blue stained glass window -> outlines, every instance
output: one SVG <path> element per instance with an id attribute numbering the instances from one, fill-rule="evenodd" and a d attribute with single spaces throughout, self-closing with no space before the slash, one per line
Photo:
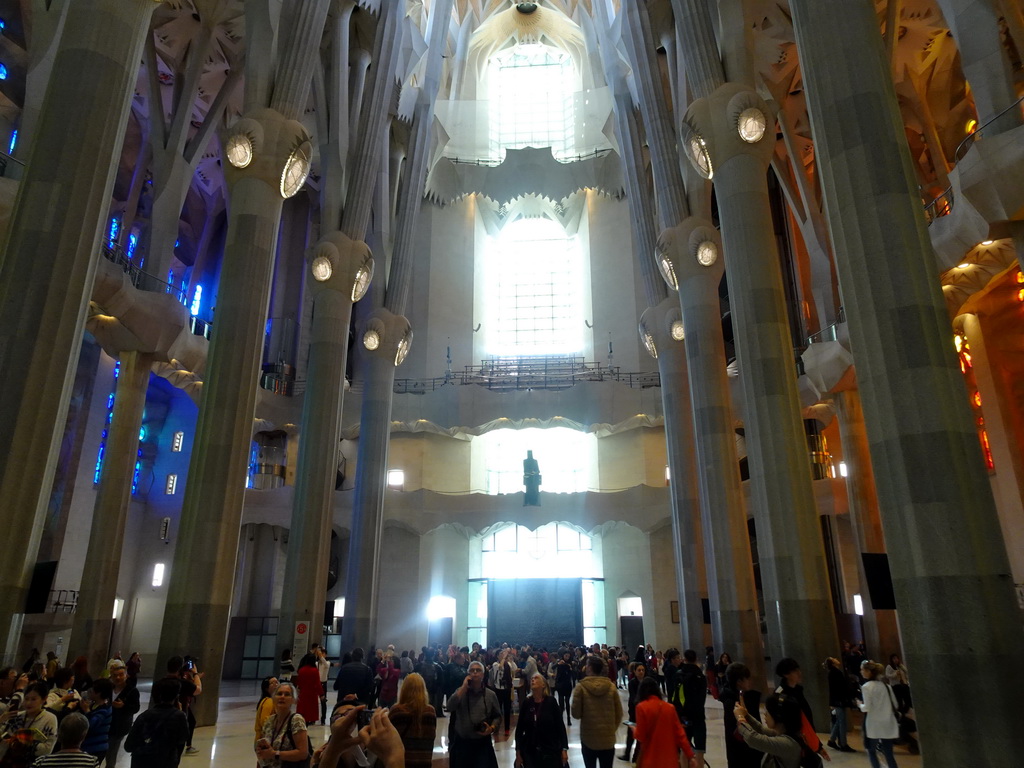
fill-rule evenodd
<path id="1" fill-rule="evenodd" d="M 200 283 L 196 288 L 192 303 L 190 309 L 190 313 L 193 317 L 198 315 L 201 307 L 201 303 L 203 287 Z"/>
<path id="2" fill-rule="evenodd" d="M 17 144 L 19 130 L 15 129 L 12 132 L 8 150 L 8 154 L 13 155 Z"/>

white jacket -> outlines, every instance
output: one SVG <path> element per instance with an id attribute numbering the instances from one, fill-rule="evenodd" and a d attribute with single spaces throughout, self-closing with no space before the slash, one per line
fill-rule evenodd
<path id="1" fill-rule="evenodd" d="M 495 689 L 505 689 L 504 678 L 504 673 L 501 662 L 493 662 L 490 672 L 490 677 L 491 687 Z M 507 661 L 504 663 L 509 667 L 510 679 L 514 682 L 517 672 L 517 667 L 513 662 Z M 514 686 L 510 685 L 510 689 Z"/>
<path id="2" fill-rule="evenodd" d="M 866 736 L 875 739 L 895 739 L 899 737 L 899 727 L 894 712 L 897 706 L 897 699 L 887 684 L 880 681 L 872 680 L 864 683 L 861 688 L 863 700 L 858 703 L 859 708 L 867 714 L 865 719 L 864 730 Z"/>

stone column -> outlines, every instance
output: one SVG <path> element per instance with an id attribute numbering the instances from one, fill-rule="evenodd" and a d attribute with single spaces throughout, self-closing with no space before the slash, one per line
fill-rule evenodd
<path id="1" fill-rule="evenodd" d="M 767 105 L 749 87 L 730 83 L 692 104 L 684 117 L 682 142 L 696 170 L 714 181 L 720 213 L 741 382 L 745 400 L 745 425 L 771 657 L 776 661 L 780 655 L 796 658 L 808 672 L 804 679 L 809 701 L 825 724 L 827 697 L 824 675 L 810 673 L 826 656 L 835 654 L 837 638 L 818 512 L 816 508 L 797 388 L 796 368 L 766 180 L 775 134 Z"/>
<path id="2" fill-rule="evenodd" d="M 1024 733 L 1015 717 L 1017 692 L 1024 688 L 1024 634 L 999 522 L 953 349 L 948 318 L 935 274 L 935 259 L 923 217 L 904 129 L 878 30 L 874 4 L 865 0 L 793 0 L 791 5 L 826 206 L 857 369 L 897 602 L 906 658 L 914 681 L 914 702 L 928 768 L 980 765 L 996 768 L 1016 766 L 1024 749 Z M 978 690 L 985 691 L 986 707 L 976 706 Z M 950 670 L 970 668 L 971 675 L 950 675 Z M 978 649 L 982 649 L 988 663 L 977 665 Z"/>
<path id="3" fill-rule="evenodd" d="M 112 420 L 109 427 L 103 463 L 90 532 L 85 574 L 82 580 L 69 649 L 68 658 L 86 655 L 90 668 L 98 673 L 105 668 L 109 655 L 109 642 L 113 622 L 112 610 L 116 596 L 125 526 L 127 520 L 141 427 L 153 357 L 137 351 L 121 352 Z"/>
<path id="4" fill-rule="evenodd" d="M 387 284 L 380 280 L 373 292 L 375 306 L 361 325 L 366 365 L 362 372 L 364 383 L 352 518 L 353 524 L 345 590 L 346 612 L 342 635 L 343 648 L 349 649 L 360 644 L 363 648 L 376 641 L 378 586 L 381 568 L 380 553 L 395 370 L 407 354 L 412 337 L 411 326 L 402 314 L 411 287 L 412 261 L 420 245 L 416 227 L 427 172 L 434 107 L 439 81 L 441 57 L 451 12 L 451 0 L 439 0 L 431 9 L 427 60 L 422 87 L 418 93 L 410 136 L 404 183 L 399 197 L 396 232 Z M 376 145 L 367 146 L 363 154 L 378 166 L 387 141 L 386 108 L 364 113 L 363 121 L 380 131 Z M 402 30 L 382 28 L 384 35 L 377 38 L 377 59 L 387 63 L 380 70 L 394 67 Z M 374 80 L 370 104 L 380 104 L 380 94 L 391 92 L 391 79 L 381 79 L 379 71 Z M 361 199 L 362 208 L 346 210 L 345 221 L 356 221 L 355 215 L 368 217 L 370 196 L 368 189 Z M 375 178 L 369 165 L 353 174 L 354 183 L 368 184 Z M 363 141 L 371 141 L 374 137 L 368 133 Z M 397 19 L 389 17 L 389 24 L 397 24 Z"/>
<path id="5" fill-rule="evenodd" d="M 708 548 L 708 583 L 716 647 L 727 649 L 733 657 L 760 666 L 763 655 L 746 521 L 739 484 L 738 463 L 730 411 L 717 282 L 698 280 L 696 304 L 682 298 L 683 327 L 691 330 L 686 348 L 690 402 L 684 410 L 691 421 L 682 428 L 695 439 L 700 481 L 701 522 L 704 539 L 710 543 L 731 540 L 730 529 L 738 524 L 746 556 L 734 560 L 732 546 L 720 556 L 713 545 Z M 644 119 L 658 200 L 658 219 L 665 230 L 687 218 L 687 201 L 679 170 L 675 134 L 660 89 L 660 73 L 653 58 L 655 45 L 646 10 L 641 3 L 623 5 L 623 35 L 637 88 L 640 111 Z M 649 241 L 637 245 L 645 281 L 654 275 L 654 261 L 662 266 L 664 254 L 652 260 L 655 242 L 650 213 L 644 221 L 633 215 L 638 229 L 651 229 Z M 615 104 L 623 151 L 634 151 L 636 129 L 628 101 L 617 98 Z M 708 467 L 727 467 L 731 465 L 734 473 L 733 506 L 722 506 L 722 494 L 729 494 L 720 482 L 708 483 Z M 723 422 L 713 424 L 699 415 L 708 401 L 724 405 Z M 640 205 L 646 196 L 646 184 L 628 186 L 630 206 Z M 662 267 L 662 274 L 672 291 L 678 288 L 676 276 Z M 710 425 L 723 429 L 721 437 L 706 433 Z M 691 324 L 699 321 L 692 314 L 702 312 L 699 330 L 691 329 Z M 606 63 L 610 81 L 616 71 Z M 675 397 L 686 397 L 684 390 L 674 390 Z M 695 269 L 698 276 L 708 270 L 698 265 Z M 685 249 L 688 233 L 678 243 Z M 642 162 L 627 164 L 642 169 Z M 720 262 L 717 269 L 720 282 L 722 266 Z"/>
<path id="6" fill-rule="evenodd" d="M 171 656 L 191 653 L 204 661 L 204 693 L 192 708 L 201 726 L 217 722 L 218 692 L 229 619 L 245 482 L 273 265 L 283 200 L 298 193 L 304 185 L 312 155 L 312 140 L 298 119 L 304 111 L 330 1 L 312 0 L 294 6 L 287 24 L 282 24 L 275 82 L 246 82 L 246 96 L 265 98 L 265 91 L 272 90 L 269 107 L 250 103 L 247 114 L 233 124 L 224 138 L 225 174 L 230 200 L 227 236 L 220 275 L 217 311 L 189 471 L 161 635 L 158 664 Z"/>
<path id="7" fill-rule="evenodd" d="M 366 648 L 377 641 L 377 599 L 380 574 L 381 535 L 383 528 L 383 504 L 389 442 L 395 369 L 405 358 L 412 340 L 412 329 L 407 319 L 382 308 L 373 311 L 362 326 L 357 340 L 363 347 L 367 365 L 366 380 L 374 383 L 364 389 L 360 424 L 365 425 L 381 425 L 387 428 L 361 429 L 355 483 L 354 513 L 345 592 L 345 614 L 342 633 L 342 647 L 347 650 L 357 646 Z"/>
<path id="8" fill-rule="evenodd" d="M 310 630 L 301 647 L 292 648 L 297 659 L 308 650 L 308 644 L 321 640 L 323 611 L 327 590 L 334 492 L 337 467 L 349 329 L 353 303 L 363 297 L 372 279 L 373 261 L 366 243 L 352 240 L 339 232 L 334 232 L 309 251 L 309 290 L 314 294 L 306 391 L 303 406 L 295 488 L 283 589 L 277 645 L 281 648 L 293 646 L 295 622 L 307 622 Z"/>
<path id="9" fill-rule="evenodd" d="M 311 146 L 302 124 L 268 108 L 252 112 L 235 123 L 225 141 L 229 162 L 224 163 L 230 199 L 227 237 L 220 276 L 216 319 L 212 337 L 173 564 L 170 568 L 168 594 L 158 655 L 158 666 L 171 656 L 189 654 L 200 657 L 205 671 L 203 696 L 198 698 L 194 710 L 200 725 L 216 723 L 220 673 L 229 618 L 243 500 L 273 262 L 283 198 L 281 188 L 284 165 L 298 163 L 298 154 Z M 231 147 L 247 146 L 248 153 L 232 154 Z M 229 159 L 247 160 L 243 167 L 236 167 Z"/>
<path id="10" fill-rule="evenodd" d="M 878 503 L 874 471 L 872 465 L 859 390 L 851 389 L 836 393 L 834 397 L 843 453 L 848 470 L 846 481 L 850 518 L 857 544 L 857 568 L 862 598 L 866 606 L 863 620 L 864 638 L 870 658 L 888 659 L 889 654 L 900 651 L 901 646 L 896 611 L 879 609 L 871 606 L 862 553 L 885 553 L 886 549 Z"/>
<path id="11" fill-rule="evenodd" d="M 5 661 L 14 661 L 22 623 L 25 598 L 36 557 L 62 433 L 104 226 L 145 36 L 154 4 L 151 0 L 99 0 L 85 4 L 70 4 L 45 99 L 36 124 L 26 171 L 13 209 L 0 262 L 0 384 L 5 395 L 0 402 L 0 424 L 6 437 L 0 456 L 0 492 L 7 508 L 8 556 L 0 560 L 0 626 L 4 627 L 0 649 Z"/>
<path id="12" fill-rule="evenodd" d="M 1000 16 L 995 0 L 938 0 L 938 4 L 960 51 L 961 65 L 973 96 L 980 126 L 984 125 L 1017 101 L 1011 64 L 1001 39 Z M 1001 133 L 1021 125 L 1021 111 L 1017 109 L 1009 112 L 986 129 L 991 134 Z"/>
<path id="13" fill-rule="evenodd" d="M 676 564 L 676 576 L 683 647 L 700 649 L 704 644 L 704 622 L 701 601 L 700 574 L 708 572 L 707 584 L 711 600 L 715 603 L 716 581 L 714 577 L 716 565 L 705 545 L 706 531 L 702 531 L 698 494 L 698 470 L 694 449 L 693 422 L 686 393 L 689 388 L 686 351 L 682 339 L 682 321 L 675 299 L 668 298 L 645 311 L 640 322 L 640 335 L 647 352 L 658 360 L 670 481 L 672 538 Z"/>
<path id="14" fill-rule="evenodd" d="M 760 676 L 764 656 L 745 505 L 741 485 L 725 353 L 718 288 L 725 271 L 720 235 L 710 222 L 690 217 L 678 226 L 664 232 L 659 240 L 657 257 L 669 287 L 678 288 L 690 382 L 690 396 L 700 478 L 701 519 L 717 584 L 711 606 L 715 648 L 746 664 Z"/>

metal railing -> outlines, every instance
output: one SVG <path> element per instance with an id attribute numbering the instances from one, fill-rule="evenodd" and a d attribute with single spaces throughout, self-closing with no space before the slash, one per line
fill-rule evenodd
<path id="1" fill-rule="evenodd" d="M 550 356 L 546 357 L 513 357 L 488 359 L 475 366 L 465 366 L 462 371 L 452 371 L 441 377 L 414 379 L 395 379 L 394 394 L 424 394 L 449 386 L 478 385 L 494 391 L 509 391 L 537 389 L 558 391 L 570 388 L 581 382 L 598 382 L 611 381 L 625 384 L 631 388 L 659 387 L 661 383 L 659 372 L 623 372 L 617 367 L 595 362 L 587 362 L 581 357 Z"/>
<path id="2" fill-rule="evenodd" d="M 444 156 L 450 161 L 455 164 L 462 165 L 469 165 L 483 167 L 497 167 L 503 163 L 505 159 L 500 159 L 491 157 L 470 159 L 450 156 Z M 604 149 L 597 149 L 585 154 L 578 154 L 574 156 L 569 156 L 555 157 L 552 151 L 553 158 L 559 163 L 566 164 L 578 162 L 608 155 L 612 151 L 609 147 Z"/>
<path id="3" fill-rule="evenodd" d="M 843 307 L 840 307 L 835 321 L 813 334 L 807 337 L 807 346 L 816 343 L 831 342 L 838 341 L 838 326 L 846 322 L 845 311 Z"/>
<path id="4" fill-rule="evenodd" d="M 74 613 L 77 607 L 79 592 L 78 590 L 50 590 L 47 605 L 49 613 Z"/>
<path id="5" fill-rule="evenodd" d="M 184 304 L 187 296 L 187 290 L 183 287 L 177 287 L 143 270 L 121 246 L 105 242 L 101 249 L 102 255 L 108 260 L 120 267 L 128 275 L 131 282 L 137 289 L 159 293 L 161 289 L 166 293 L 172 294 L 180 303 Z M 212 328 L 212 323 L 190 315 L 190 328 L 193 335 L 201 336 L 209 340 Z"/>
<path id="6" fill-rule="evenodd" d="M 7 178 L 14 180 L 20 180 L 23 176 L 26 163 L 4 152 L 0 152 L 0 177 Z"/>
<path id="7" fill-rule="evenodd" d="M 956 166 L 966 155 L 972 145 L 983 133 L 985 129 L 1014 109 L 1020 106 L 1024 100 L 1024 96 L 1016 101 L 966 136 L 957 147 L 953 155 L 953 165 Z M 939 218 L 950 214 L 954 203 L 954 197 L 951 185 L 934 199 L 925 205 L 925 217 L 928 224 Z"/>

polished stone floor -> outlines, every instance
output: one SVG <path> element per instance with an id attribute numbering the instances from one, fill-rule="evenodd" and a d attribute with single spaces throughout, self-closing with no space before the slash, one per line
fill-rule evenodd
<path id="1" fill-rule="evenodd" d="M 254 708 L 258 698 L 258 681 L 228 681 L 221 685 L 220 714 L 217 726 L 197 728 L 193 744 L 199 751 L 195 754 L 182 757 L 181 764 L 184 768 L 254 768 L 253 739 Z M 724 753 L 724 731 L 721 705 L 709 697 L 706 709 L 708 721 L 708 750 L 705 758 L 710 768 L 726 768 Z M 859 751 L 855 753 L 833 753 L 830 767 L 867 766 L 869 761 L 863 751 L 860 732 L 858 728 L 850 734 L 850 744 Z M 434 760 L 434 768 L 447 768 L 447 755 L 446 718 L 439 721 Z M 514 754 L 510 742 L 500 737 L 495 746 L 500 768 L 513 768 Z M 574 768 L 582 767 L 578 727 L 574 724 L 569 733 L 570 750 L 569 763 Z M 909 755 L 905 747 L 897 746 L 896 757 L 900 768 L 921 768 L 921 757 Z M 326 737 L 328 728 L 316 725 L 309 729 L 315 744 L 321 744 Z M 129 768 L 130 756 L 121 754 L 116 768 Z M 620 729 L 617 753 L 624 747 L 625 727 Z M 149 684 L 142 684 L 143 707 L 147 705 Z M 627 768 L 627 763 L 616 760 L 616 766 Z"/>

